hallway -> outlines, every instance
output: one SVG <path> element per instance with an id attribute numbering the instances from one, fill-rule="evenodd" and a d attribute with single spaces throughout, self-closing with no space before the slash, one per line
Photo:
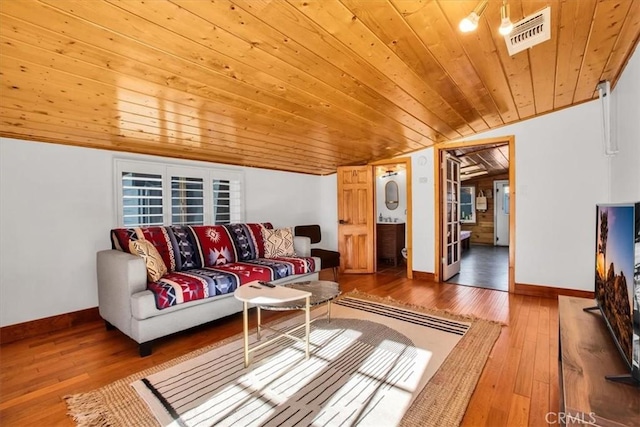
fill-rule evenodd
<path id="1" fill-rule="evenodd" d="M 460 272 L 447 281 L 447 283 L 478 287 L 503 291 L 508 291 L 508 265 L 509 247 L 503 246 L 471 245 L 469 249 L 462 252 Z"/>

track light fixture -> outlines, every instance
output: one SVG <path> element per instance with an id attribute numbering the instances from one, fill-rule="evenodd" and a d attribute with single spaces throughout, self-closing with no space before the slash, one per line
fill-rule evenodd
<path id="1" fill-rule="evenodd" d="M 489 0 L 482 0 L 474 9 L 469 15 L 460 21 L 459 28 L 462 32 L 469 32 L 473 31 L 477 28 L 479 19 L 482 14 L 486 8 Z"/>
<path id="2" fill-rule="evenodd" d="M 460 21 L 459 28 L 461 32 L 470 32 L 476 30 L 477 28 L 480 17 L 485 10 L 488 4 L 488 0 L 481 0 L 470 14 Z M 498 31 L 501 35 L 506 36 L 513 30 L 513 25 L 510 19 L 509 5 L 507 0 L 503 0 L 500 11 L 501 15 L 501 23 Z"/>
<path id="3" fill-rule="evenodd" d="M 501 24 L 499 28 L 499 33 L 504 36 L 510 34 L 513 29 L 513 24 L 510 19 L 509 6 L 507 0 L 503 0 L 503 3 L 501 7 Z"/>

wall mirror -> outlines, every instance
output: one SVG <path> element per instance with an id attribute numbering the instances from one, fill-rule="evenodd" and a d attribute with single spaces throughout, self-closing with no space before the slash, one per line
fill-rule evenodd
<path id="1" fill-rule="evenodd" d="M 385 186 L 385 204 L 388 210 L 394 210 L 398 207 L 399 203 L 399 192 L 397 183 L 394 181 L 389 181 Z"/>
<path id="2" fill-rule="evenodd" d="M 460 223 L 476 223 L 475 195 L 476 191 L 475 186 L 466 186 L 462 185 L 460 188 Z"/>

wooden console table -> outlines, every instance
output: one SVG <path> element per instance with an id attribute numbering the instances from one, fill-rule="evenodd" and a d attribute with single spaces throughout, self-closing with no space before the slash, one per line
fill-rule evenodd
<path id="1" fill-rule="evenodd" d="M 586 312 L 582 309 L 596 305 L 594 300 L 582 298 L 559 296 L 559 314 L 560 340 L 559 363 L 560 408 L 562 419 L 554 415 L 553 421 L 566 421 L 567 425 L 630 426 L 640 426 L 640 389 L 629 385 L 613 382 L 605 379 L 605 375 L 619 375 L 630 373 L 617 349 L 604 321 L 599 311 Z"/>

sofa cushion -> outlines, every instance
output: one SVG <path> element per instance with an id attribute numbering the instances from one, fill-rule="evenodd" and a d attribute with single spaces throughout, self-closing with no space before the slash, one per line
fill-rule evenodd
<path id="1" fill-rule="evenodd" d="M 157 309 L 160 309 L 195 300 L 207 298 L 209 296 L 208 289 L 208 284 L 205 278 L 183 272 L 173 272 L 164 276 L 159 280 L 148 283 L 147 287 L 154 295 Z"/>
<path id="2" fill-rule="evenodd" d="M 149 283 L 147 287 L 154 295 L 157 309 L 162 309 L 195 300 L 231 293 L 239 286 L 257 280 L 272 281 L 296 274 L 302 274 L 315 272 L 315 260 L 311 258 L 289 258 L 271 259 L 262 258 L 243 262 L 229 263 L 215 267 L 205 267 L 179 272 L 168 273 L 157 281 Z"/>
<path id="3" fill-rule="evenodd" d="M 262 234 L 264 241 L 265 253 L 264 257 L 267 258 L 288 257 L 292 257 L 296 255 L 294 250 L 293 235 L 292 229 L 290 228 L 274 229 L 263 229 Z"/>
<path id="4" fill-rule="evenodd" d="M 234 304 L 236 307 L 230 314 L 242 311 L 242 303 L 234 298 L 233 293 L 229 294 L 214 296 L 203 299 L 195 300 L 161 309 L 156 308 L 155 298 L 152 292 L 146 291 L 133 294 L 131 300 L 131 309 L 133 318 L 139 321 L 156 317 L 163 318 L 164 315 L 183 310 L 193 313 L 198 318 L 197 311 L 193 311 L 193 307 L 203 305 L 208 306 L 206 318 L 218 318 L 225 315 L 217 316 L 215 313 L 226 310 L 217 303 L 210 305 L 213 301 L 228 301 L 221 304 Z M 177 325 L 166 325 L 162 326 L 156 325 L 165 331 Z M 194 319 L 198 325 L 205 322 L 203 315 L 201 320 Z M 164 336 L 168 333 L 160 331 L 160 336 Z"/>
<path id="5" fill-rule="evenodd" d="M 181 271 L 193 268 L 198 268 L 203 266 L 203 262 L 201 254 L 199 250 L 198 238 L 195 234 L 191 226 L 178 225 L 168 226 L 170 236 L 174 250 L 176 262 L 176 267 L 175 271 Z"/>
<path id="6" fill-rule="evenodd" d="M 238 224 L 229 224 L 224 226 L 227 230 L 232 241 L 235 252 L 236 261 L 245 261 L 259 258 L 264 256 L 264 243 L 261 230 L 265 228 L 272 228 L 271 223 L 258 224 L 260 223 L 240 223 Z"/>
<path id="7" fill-rule="evenodd" d="M 134 240 L 147 240 L 153 244 L 161 256 L 169 272 L 176 271 L 176 257 L 174 248 L 167 227 L 157 226 L 151 227 L 121 228 L 111 229 L 112 248 L 122 251 L 130 253 L 129 241 Z"/>
<path id="8" fill-rule="evenodd" d="M 161 256 L 153 244 L 146 240 L 131 240 L 129 243 L 129 247 L 130 253 L 140 256 L 145 260 L 147 271 L 148 280 L 153 282 L 158 280 L 167 273 L 167 268 Z"/>
<path id="9" fill-rule="evenodd" d="M 254 264 L 272 270 L 272 278 L 269 280 L 276 280 L 293 275 L 311 273 L 316 271 L 315 259 L 312 257 L 281 257 L 277 258 L 259 258 L 255 260 L 246 261 L 247 264 Z"/>
<path id="10" fill-rule="evenodd" d="M 209 267 L 231 263 L 236 261 L 236 252 L 234 248 L 233 242 L 227 228 L 221 225 L 214 225 L 212 226 L 196 226 L 190 227 L 197 237 L 198 246 L 197 249 L 202 260 L 202 267 L 206 266 Z"/>
<path id="11" fill-rule="evenodd" d="M 262 229 L 273 229 L 272 223 L 266 222 L 264 223 L 249 223 L 245 225 L 251 230 L 255 237 L 256 247 L 256 258 L 264 258 L 264 241 L 262 235 Z"/>

